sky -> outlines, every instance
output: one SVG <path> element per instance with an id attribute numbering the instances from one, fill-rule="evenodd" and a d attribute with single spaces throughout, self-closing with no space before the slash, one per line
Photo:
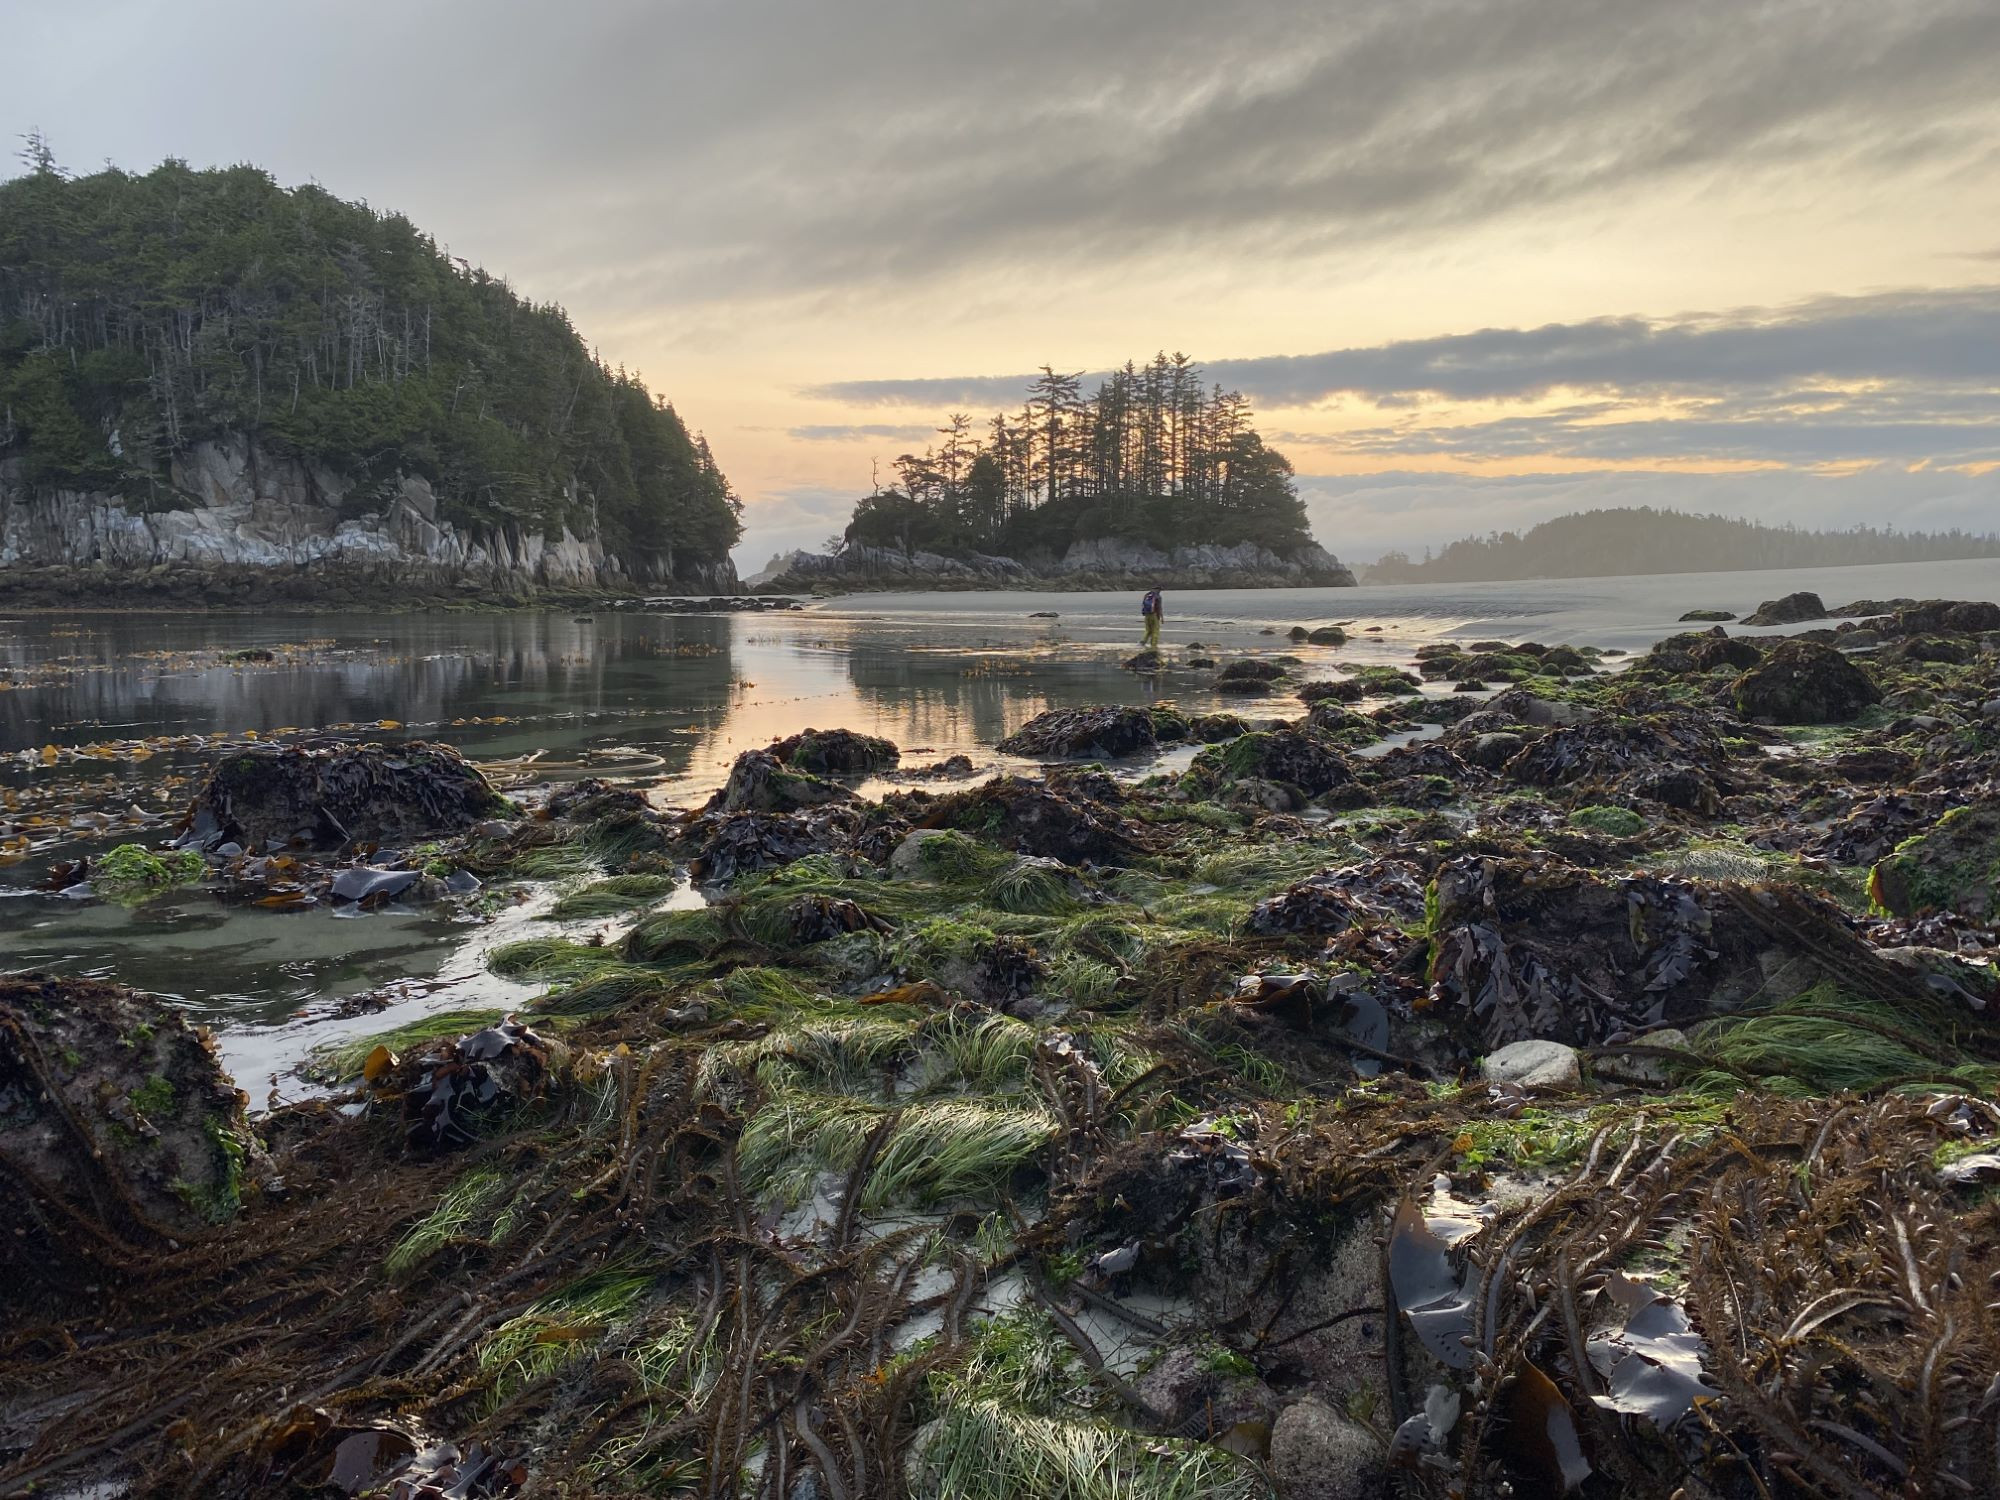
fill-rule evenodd
<path id="1" fill-rule="evenodd" d="M 1179 350 L 1254 403 L 1260 430 L 1292 459 L 1320 541 L 1353 561 L 1607 504 L 1656 504 L 1809 525 L 2000 528 L 2000 4 L 1979 0 L 1024 0 L 1003 6 L 954 0 L 286 0 L 0 0 L 8 54 L 0 130 L 44 132 L 64 166 L 245 163 L 400 212 L 535 300 L 559 301 L 607 361 L 637 370 L 706 436 L 746 504 L 743 570 L 838 531 L 855 497 L 953 413 L 1014 409 L 1038 366 L 1093 372 Z"/>

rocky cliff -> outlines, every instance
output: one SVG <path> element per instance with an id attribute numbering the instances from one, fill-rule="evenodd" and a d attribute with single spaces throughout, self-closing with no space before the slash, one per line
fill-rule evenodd
<path id="1" fill-rule="evenodd" d="M 670 548 L 627 559 L 607 551 L 591 525 L 579 537 L 565 525 L 553 536 L 511 525 L 458 527 L 443 517 L 429 481 L 412 476 L 364 486 L 337 472 L 264 450 L 239 436 L 196 444 L 170 462 L 153 500 L 139 502 L 109 493 L 68 489 L 36 490 L 22 482 L 17 461 L 0 461 L 0 595 L 133 592 L 208 599 L 255 597 L 266 589 L 293 599 L 367 598 L 403 591 L 511 598 L 600 588 L 727 593 L 739 587 L 732 564 L 678 564 Z"/>
<path id="2" fill-rule="evenodd" d="M 1181 588 L 1210 587 L 1355 586 L 1354 574 L 1325 548 L 1313 544 L 1281 553 L 1249 543 L 1229 547 L 1206 545 L 1161 548 L 1119 537 L 1075 542 L 1059 558 L 1026 560 L 973 553 L 955 557 L 920 551 L 905 553 L 891 548 L 852 546 L 838 556 L 795 552 L 767 583 L 781 590 L 1038 588 L 1068 590 L 1156 586 Z"/>

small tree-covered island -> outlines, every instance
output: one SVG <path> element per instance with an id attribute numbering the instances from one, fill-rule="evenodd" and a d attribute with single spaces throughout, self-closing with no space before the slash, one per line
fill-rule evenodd
<path id="1" fill-rule="evenodd" d="M 981 437 L 967 414 L 953 413 L 937 445 L 895 459 L 895 482 L 860 499 L 844 532 L 821 554 L 798 552 L 772 560 L 766 579 L 779 587 L 974 588 L 1021 585 L 1081 589 L 1151 583 L 1180 586 L 1353 585 L 1353 573 L 1314 539 L 1286 457 L 1264 443 L 1242 394 L 1204 386 L 1202 370 L 1185 356 L 1160 354 L 1142 368 L 1129 362 L 1085 395 L 1082 376 L 1044 367 L 1018 415 L 995 414 Z"/>
<path id="2" fill-rule="evenodd" d="M 12 600 L 385 601 L 467 596 L 507 602 L 556 591 L 625 588 L 732 591 L 740 507 L 706 443 L 638 378 L 597 359 L 557 305 L 537 305 L 439 245 L 402 216 L 343 201 L 315 186 L 285 188 L 252 166 L 197 171 L 174 159 L 141 176 L 114 169 L 72 178 L 32 139 L 27 174 L 0 185 L 0 596 Z"/>

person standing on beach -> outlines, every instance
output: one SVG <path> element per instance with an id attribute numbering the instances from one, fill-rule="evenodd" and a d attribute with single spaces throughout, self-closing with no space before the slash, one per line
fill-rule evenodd
<path id="1" fill-rule="evenodd" d="M 1142 601 L 1142 617 L 1144 629 L 1143 645 L 1145 650 L 1158 651 L 1160 644 L 1160 632 L 1163 619 L 1163 596 L 1157 588 L 1146 593 Z"/>

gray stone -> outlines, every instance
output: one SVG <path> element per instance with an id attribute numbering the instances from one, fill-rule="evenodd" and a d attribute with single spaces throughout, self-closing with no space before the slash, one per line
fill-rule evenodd
<path id="1" fill-rule="evenodd" d="M 1488 1083 L 1528 1087 L 1575 1088 L 1581 1084 L 1580 1059 L 1576 1049 L 1558 1042 L 1536 1039 L 1511 1043 L 1488 1055 L 1481 1063 L 1482 1075 Z"/>
<path id="2" fill-rule="evenodd" d="M 1610 1054 L 1601 1058 L 1594 1066 L 1595 1075 L 1608 1081 L 1664 1087 L 1669 1082 L 1668 1059 L 1655 1056 Z M 1672 1027 L 1644 1034 L 1637 1039 L 1636 1045 L 1684 1051 L 1689 1047 L 1689 1040 L 1684 1032 Z"/>
<path id="3" fill-rule="evenodd" d="M 1989 722 L 2000 722 L 2000 696 L 1985 702 L 1981 708 L 1981 714 L 1983 719 Z"/>
<path id="4" fill-rule="evenodd" d="M 1475 765 L 1491 770 L 1497 770 L 1525 746 L 1525 738 L 1519 734 L 1505 731 L 1494 731 L 1480 734 L 1473 740 L 1467 756 Z"/>
<path id="5" fill-rule="evenodd" d="M 1368 1429 L 1321 1401 L 1309 1397 L 1281 1411 L 1271 1433 L 1270 1471 L 1282 1500 L 1368 1500 L 1387 1492 L 1388 1476 L 1382 1446 Z"/>
<path id="6" fill-rule="evenodd" d="M 899 843 L 891 854 L 889 862 L 890 868 L 897 873 L 904 874 L 922 873 L 924 868 L 922 850 L 925 844 L 934 840 L 950 838 L 954 836 L 951 831 L 942 829 L 919 829 L 911 832 Z"/>

